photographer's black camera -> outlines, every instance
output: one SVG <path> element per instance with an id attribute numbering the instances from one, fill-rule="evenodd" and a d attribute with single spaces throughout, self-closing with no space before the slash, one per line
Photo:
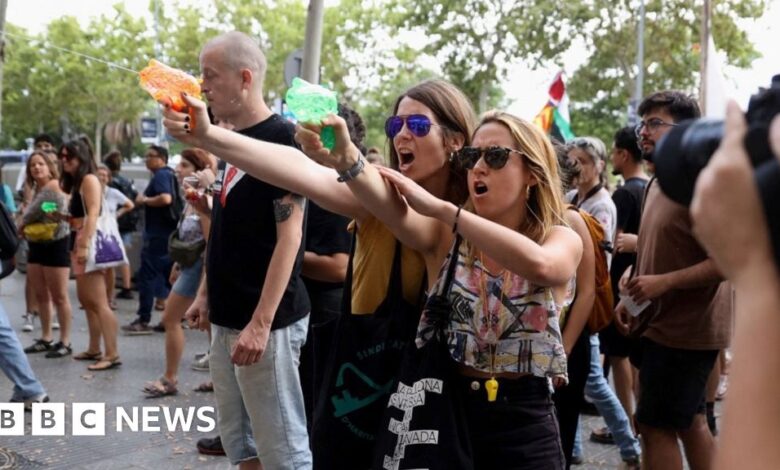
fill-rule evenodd
<path id="1" fill-rule="evenodd" d="M 716 120 L 699 119 L 684 122 L 675 127 L 662 138 L 654 154 L 654 160 L 658 181 L 662 190 L 670 199 L 685 205 L 689 205 L 693 196 L 695 182 L 700 172 L 704 168 L 719 145 L 723 135 L 723 121 Z M 749 128 L 744 141 L 745 148 L 755 169 L 754 175 L 769 228 L 776 261 L 780 267 L 780 165 L 771 150 L 768 133 L 770 124 L 773 118 L 780 113 L 780 75 L 775 75 L 769 88 L 761 90 L 751 97 L 746 117 Z M 725 186 L 722 191 L 730 191 Z"/>

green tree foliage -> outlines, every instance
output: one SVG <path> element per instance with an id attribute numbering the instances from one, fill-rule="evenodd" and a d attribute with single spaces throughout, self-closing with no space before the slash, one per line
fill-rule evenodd
<path id="1" fill-rule="evenodd" d="M 69 138 L 79 133 L 86 133 L 96 145 L 96 153 L 100 153 L 104 127 L 108 122 L 136 120 L 143 108 L 145 94 L 138 86 L 137 74 L 107 65 L 104 61 L 133 70 L 140 69 L 151 52 L 151 44 L 144 21 L 130 16 L 122 6 L 116 5 L 113 16 L 94 18 L 84 30 L 74 17 L 63 17 L 50 23 L 44 34 L 30 39 L 22 29 L 11 27 L 12 36 L 7 48 L 4 102 L 4 116 L 9 126 L 4 129 L 3 144 L 19 147 L 23 139 L 37 132 L 46 131 Z M 92 60 L 85 57 L 96 57 L 103 61 Z"/>
<path id="2" fill-rule="evenodd" d="M 568 83 L 572 107 L 571 113 L 573 130 L 576 135 L 594 135 L 609 143 L 615 131 L 626 124 L 629 99 L 633 96 L 637 74 L 636 59 L 639 0 L 599 0 L 591 4 L 592 20 L 579 32 L 591 54 L 586 62 L 573 73 Z M 646 3 L 644 74 L 644 95 L 663 89 L 679 89 L 695 95 L 699 84 L 701 3 L 688 0 L 651 0 Z M 717 48 L 725 52 L 729 64 L 746 68 L 759 55 L 740 26 L 741 21 L 757 18 L 763 14 L 768 2 L 761 0 L 722 0 L 713 2 L 712 33 Z"/>
<path id="3" fill-rule="evenodd" d="M 545 0 L 404 0 L 398 14 L 399 23 L 413 31 L 425 45 L 423 50 L 436 58 L 447 78 L 464 90 L 481 111 L 496 104 L 501 96 L 498 87 L 500 80 L 505 78 L 510 64 L 521 59 L 537 64 L 556 58 L 570 46 L 574 29 L 589 19 L 588 9 L 582 8 L 581 2 L 552 2 Z"/>

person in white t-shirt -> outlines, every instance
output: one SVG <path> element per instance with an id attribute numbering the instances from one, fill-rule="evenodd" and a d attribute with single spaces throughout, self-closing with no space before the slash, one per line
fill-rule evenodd
<path id="1" fill-rule="evenodd" d="M 109 168 L 103 164 L 99 164 L 98 167 L 97 175 L 103 189 L 103 210 L 105 210 L 114 217 L 118 218 L 134 209 L 134 203 L 121 192 L 114 188 L 108 186 L 112 174 Z M 115 277 L 115 273 L 113 268 L 105 269 L 107 292 L 109 302 L 112 309 L 116 309 L 116 304 L 114 299 Z"/>

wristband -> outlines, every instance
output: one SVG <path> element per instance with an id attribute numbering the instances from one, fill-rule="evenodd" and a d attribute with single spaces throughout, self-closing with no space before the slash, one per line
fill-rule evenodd
<path id="1" fill-rule="evenodd" d="M 462 206 L 459 206 L 457 210 L 452 231 L 453 234 L 457 232 L 459 217 L 460 214 L 462 209 Z"/>
<path id="2" fill-rule="evenodd" d="M 364 170 L 365 166 L 365 159 L 359 154 L 358 160 L 352 167 L 345 171 L 338 171 L 339 176 L 337 179 L 338 182 L 344 182 L 349 181 L 354 179 Z"/>

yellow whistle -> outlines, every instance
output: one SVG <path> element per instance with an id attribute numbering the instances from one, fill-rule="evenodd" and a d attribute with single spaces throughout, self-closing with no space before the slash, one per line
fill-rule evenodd
<path id="1" fill-rule="evenodd" d="M 495 378 L 489 378 L 485 383 L 485 387 L 487 394 L 487 399 L 490 403 L 496 401 L 499 384 Z"/>

